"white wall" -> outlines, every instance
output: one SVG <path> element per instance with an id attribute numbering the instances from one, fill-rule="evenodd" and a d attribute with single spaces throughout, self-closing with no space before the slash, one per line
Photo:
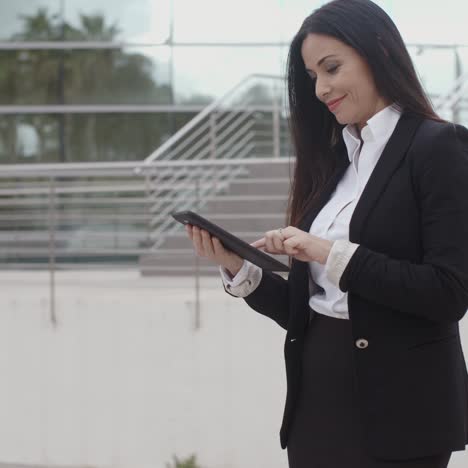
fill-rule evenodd
<path id="1" fill-rule="evenodd" d="M 0 279 L 3 286 L 0 302 L 0 462 L 24 464 L 89 466 L 129 468 L 164 468 L 174 454 L 183 457 L 195 453 L 202 468 L 287 468 L 287 455 L 279 446 L 279 431 L 285 394 L 285 377 L 282 351 L 284 331 L 272 321 L 250 310 L 243 301 L 231 297 L 222 290 L 219 278 L 201 278 L 201 328 L 194 331 L 194 278 L 140 278 L 137 272 L 102 272 L 60 273 L 57 277 L 57 310 L 58 324 L 55 328 L 50 322 L 48 278 L 44 273 L 1 272 Z M 468 451 L 454 454 L 450 468 L 467 467 Z M 462 326 L 466 350 L 468 330 L 464 319 Z"/>

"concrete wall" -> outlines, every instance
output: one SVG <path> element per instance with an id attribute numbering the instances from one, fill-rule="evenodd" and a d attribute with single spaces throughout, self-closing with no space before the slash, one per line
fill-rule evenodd
<path id="1" fill-rule="evenodd" d="M 140 277 L 137 272 L 64 272 L 57 275 L 56 308 L 57 326 L 50 321 L 48 276 L 43 272 L 1 272 L 2 292 L 0 299 L 0 462 L 8 464 L 29 464 L 55 466 L 88 466 L 132 468 L 164 468 L 174 453 L 183 458 L 195 452 L 202 468 L 287 468 L 287 455 L 279 446 L 279 432 L 285 394 L 285 377 L 282 351 L 284 331 L 272 321 L 250 310 L 245 303 L 226 294 L 221 287 L 219 278 L 201 278 L 201 328 L 195 329 L 194 278 L 174 278 Z M 450 466 L 456 468 L 468 465 L 468 451 L 455 454 Z M 466 350 L 468 331 L 465 319 L 462 326 Z"/>

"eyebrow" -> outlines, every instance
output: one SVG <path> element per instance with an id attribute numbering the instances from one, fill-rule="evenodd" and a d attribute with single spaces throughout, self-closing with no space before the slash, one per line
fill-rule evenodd
<path id="1" fill-rule="evenodd" d="M 333 54 L 326 56 L 322 58 L 317 62 L 317 66 L 319 66 L 328 58 L 332 57 L 336 57 L 336 54 Z M 307 68 L 305 69 L 308 71 L 313 72 L 313 71 Z"/>

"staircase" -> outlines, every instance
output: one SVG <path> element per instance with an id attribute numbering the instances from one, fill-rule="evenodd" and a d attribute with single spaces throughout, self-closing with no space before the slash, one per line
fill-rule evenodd
<path id="1" fill-rule="evenodd" d="M 160 202 L 152 211 L 156 213 L 151 222 L 151 250 L 140 257 L 140 270 L 142 275 L 176 275 L 185 274 L 218 275 L 218 267 L 206 259 L 197 257 L 183 226 L 171 219 L 170 212 L 175 210 L 190 209 L 199 213 L 249 243 L 263 236 L 265 232 L 285 225 L 288 192 L 293 168 L 289 141 L 287 134 L 285 96 L 279 90 L 284 84 L 280 77 L 265 77 L 276 85 L 270 101 L 252 103 L 244 96 L 255 97 L 255 92 L 247 92 L 241 99 L 237 99 L 237 115 L 230 107 L 231 97 L 242 95 L 241 89 L 248 85 L 255 91 L 256 81 L 260 76 L 254 75 L 204 111 L 190 124 L 146 160 L 147 164 L 163 159 L 169 154 L 178 154 L 179 160 L 216 161 L 229 160 L 232 156 L 244 160 L 224 172 L 210 172 L 209 166 L 192 167 L 191 175 L 181 179 L 181 186 L 172 193 L 153 190 L 151 195 Z M 434 104 L 437 112 L 443 117 L 452 120 L 456 109 L 460 115 L 460 105 L 468 83 L 468 73 L 459 78 L 445 95 L 438 97 Z M 228 145 L 219 144 L 222 126 L 213 123 L 227 119 L 226 114 L 236 131 L 223 129 L 224 134 L 233 135 Z M 204 149 L 195 155 L 193 150 L 178 151 L 177 147 L 190 148 L 186 141 Z M 251 108 L 251 104 L 264 105 L 264 113 L 255 112 Z M 187 189 L 198 177 L 201 183 L 198 188 Z M 253 158 L 267 158 L 276 157 L 253 163 Z M 185 197 L 178 196 L 183 187 L 185 192 Z M 286 264 L 288 257 L 277 257 Z M 158 185 L 155 178 L 148 185 Z M 214 181 L 209 189 L 205 184 L 210 181 Z M 271 123 L 265 117 L 270 111 Z M 216 141 L 222 150 L 216 150 Z M 241 126 L 235 122 L 240 118 Z"/>
<path id="2" fill-rule="evenodd" d="M 268 162 L 260 162 L 246 161 L 243 166 L 245 171 L 242 176 L 232 180 L 224 190 L 204 199 L 202 206 L 198 208 L 196 199 L 187 200 L 182 209 L 192 209 L 208 219 L 249 243 L 262 237 L 266 231 L 284 226 L 290 180 L 291 161 L 284 158 Z M 177 222 L 170 235 L 165 236 L 164 240 L 159 247 L 140 257 L 140 270 L 142 275 L 182 275 L 198 273 L 202 275 L 219 275 L 218 267 L 205 258 L 197 258 L 183 226 Z M 277 260 L 287 263 L 288 259 L 284 256 L 277 256 Z"/>
<path id="3" fill-rule="evenodd" d="M 152 200 L 150 226 L 150 251 L 140 257 L 140 270 L 143 275 L 200 274 L 218 274 L 218 268 L 205 259 L 198 259 L 183 226 L 172 218 L 171 212 L 189 209 L 197 212 L 246 241 L 251 242 L 263 236 L 265 231 L 284 226 L 287 200 L 290 178 L 290 146 L 286 115 L 284 77 L 264 75 L 253 75 L 246 78 L 233 89 L 209 106 L 144 161 L 136 170 L 146 179 L 148 197 Z M 154 169 L 154 164 L 168 163 L 167 168 Z M 287 258 L 279 258 L 287 263 Z"/>

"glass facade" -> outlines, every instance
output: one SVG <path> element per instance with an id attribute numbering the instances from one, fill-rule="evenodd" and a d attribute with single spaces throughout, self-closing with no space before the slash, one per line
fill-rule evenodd
<path id="1" fill-rule="evenodd" d="M 0 163 L 42 161 L 98 161 L 140 159 L 149 154 L 209 102 L 222 95 L 250 74 L 284 75 L 289 42 L 305 17 L 326 1 L 314 0 L 240 0 L 236 2 L 171 0 L 36 0 L 0 0 Z M 436 44 L 419 43 L 418 37 L 427 37 L 422 26 L 410 27 L 407 18 L 407 2 L 396 0 L 376 1 L 392 16 L 402 32 L 426 90 L 433 96 L 446 93 L 466 68 L 468 58 L 467 47 L 441 47 L 442 43 L 463 39 L 459 32 L 439 31 Z M 431 15 L 431 7 L 420 4 Z M 458 0 L 450 0 L 454 9 Z"/>

